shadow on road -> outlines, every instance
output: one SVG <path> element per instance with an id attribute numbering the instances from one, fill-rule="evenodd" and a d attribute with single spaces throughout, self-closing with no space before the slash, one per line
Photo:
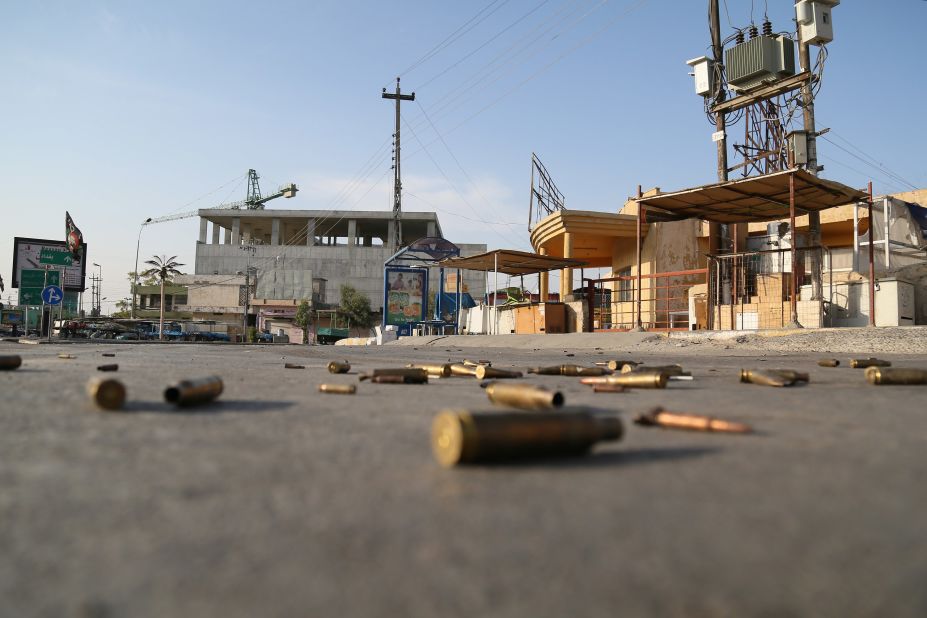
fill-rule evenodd
<path id="1" fill-rule="evenodd" d="M 162 413 L 186 415 L 213 414 L 223 413 L 228 414 L 264 412 L 286 409 L 294 405 L 294 401 L 258 400 L 219 400 L 211 403 L 197 406 L 177 407 L 164 402 L 156 401 L 135 401 L 126 403 L 123 411 L 129 413 Z"/>

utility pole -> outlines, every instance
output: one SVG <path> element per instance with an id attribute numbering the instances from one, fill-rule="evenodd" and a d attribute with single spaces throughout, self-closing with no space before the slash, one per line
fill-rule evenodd
<path id="1" fill-rule="evenodd" d="M 247 343 L 249 303 L 250 293 L 250 275 L 252 271 L 251 259 L 256 252 L 256 248 L 252 244 L 239 246 L 240 250 L 248 252 L 248 255 L 245 272 L 244 270 L 245 280 L 243 306 L 242 343 Z M 239 270 L 238 275 L 242 274 Z"/>
<path id="2" fill-rule="evenodd" d="M 396 93 L 387 93 L 384 87 L 381 95 L 382 99 L 391 99 L 396 101 L 395 106 L 394 163 L 393 167 L 394 173 L 394 190 L 393 209 L 394 231 L 392 239 L 396 250 L 402 245 L 401 219 L 401 192 L 402 188 L 401 181 L 400 148 L 400 105 L 402 100 L 411 101 L 415 100 L 415 93 L 408 95 L 401 94 L 399 77 L 396 77 Z"/>
<path id="3" fill-rule="evenodd" d="M 726 95 L 720 76 L 724 60 L 720 28 L 719 4 L 718 0 L 711 0 L 710 7 L 710 24 L 712 51 L 715 75 L 714 84 L 715 89 L 713 103 L 716 106 L 724 102 Z M 717 177 L 719 182 L 728 181 L 727 137 L 726 132 L 726 120 L 725 111 L 715 112 L 715 121 L 717 140 Z M 726 249 L 722 241 L 729 237 L 728 225 L 711 223 L 709 226 L 710 236 L 714 236 L 716 244 L 715 250 L 720 251 Z"/>
<path id="4" fill-rule="evenodd" d="M 806 170 L 817 177 L 818 167 L 816 143 L 817 136 L 814 113 L 813 75 L 811 75 L 810 56 L 810 45 L 800 37 L 799 42 L 799 60 L 801 71 L 809 71 L 809 77 L 802 85 L 800 90 L 803 110 L 803 124 L 807 142 L 807 159 Z M 812 299 L 822 299 L 822 284 L 819 265 L 819 253 L 813 249 L 811 254 L 812 268 Z M 808 212 L 810 244 L 813 248 L 821 245 L 820 222 L 820 215 L 818 211 Z M 801 26 L 798 32 L 801 37 Z M 793 231 L 793 241 L 796 233 Z"/>

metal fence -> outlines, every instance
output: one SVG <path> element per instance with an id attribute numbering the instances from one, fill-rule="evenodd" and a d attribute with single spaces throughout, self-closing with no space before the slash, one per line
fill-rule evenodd
<path id="1" fill-rule="evenodd" d="M 592 331 L 624 331 L 634 329 L 638 324 L 649 331 L 689 330 L 691 317 L 690 306 L 690 291 L 692 286 L 706 283 L 707 268 L 641 275 L 638 291 L 638 276 L 626 275 L 600 279 L 583 279 Z"/>
<path id="2" fill-rule="evenodd" d="M 715 330 L 753 330 L 784 327 L 791 322 L 793 295 L 798 322 L 803 326 L 813 328 L 824 326 L 824 315 L 827 302 L 822 293 L 823 266 L 826 249 L 822 247 L 807 247 L 794 249 L 795 291 L 792 290 L 792 250 L 788 248 L 708 256 L 708 288 L 704 328 Z M 828 284 L 828 291 L 834 287 Z"/>

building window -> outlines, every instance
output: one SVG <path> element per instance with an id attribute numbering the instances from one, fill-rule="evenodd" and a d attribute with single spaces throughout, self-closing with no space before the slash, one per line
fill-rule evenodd
<path id="1" fill-rule="evenodd" d="M 633 302 L 633 280 L 627 279 L 618 281 L 618 302 Z M 621 270 L 616 274 L 620 277 L 631 277 L 631 267 L 626 268 Z"/>

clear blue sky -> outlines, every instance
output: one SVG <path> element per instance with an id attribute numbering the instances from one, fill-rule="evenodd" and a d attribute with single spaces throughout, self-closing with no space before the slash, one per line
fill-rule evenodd
<path id="1" fill-rule="evenodd" d="M 340 1 L 282 2 L 35 2 L 8 3 L 0 27 L 2 148 L 0 154 L 3 218 L 0 236 L 0 265 L 9 297 L 13 236 L 64 238 L 64 212 L 69 209 L 90 244 L 91 260 L 103 265 L 105 310 L 130 293 L 125 274 L 133 268 L 139 223 L 145 219 L 244 198 L 246 169 L 258 169 L 265 194 L 283 182 L 296 181 L 302 190 L 294 200 L 271 202 L 271 207 L 318 209 L 389 209 L 390 198 L 389 145 L 394 109 L 379 93 L 401 74 L 404 91 L 416 91 L 417 101 L 404 106 L 403 165 L 406 210 L 438 210 L 446 236 L 457 242 L 485 242 L 491 247 L 529 247 L 526 225 L 531 152 L 539 153 L 573 209 L 616 211 L 639 184 L 671 190 L 715 181 L 714 146 L 684 60 L 705 54 L 709 41 L 706 1 L 612 0 Z M 816 109 L 819 127 L 833 128 L 819 147 L 826 177 L 862 187 L 872 177 L 877 194 L 927 186 L 924 49 L 927 2 L 921 0 L 844 1 L 833 10 L 835 33 Z M 153 254 L 177 255 L 192 273 L 198 219 L 146 227 L 141 238 L 142 260 Z M 721 7 L 724 36 L 762 17 L 767 2 L 728 0 Z M 792 0 L 769 0 L 767 9 L 777 31 L 792 29 Z M 479 16 L 442 47 L 434 48 L 475 16 Z"/>

